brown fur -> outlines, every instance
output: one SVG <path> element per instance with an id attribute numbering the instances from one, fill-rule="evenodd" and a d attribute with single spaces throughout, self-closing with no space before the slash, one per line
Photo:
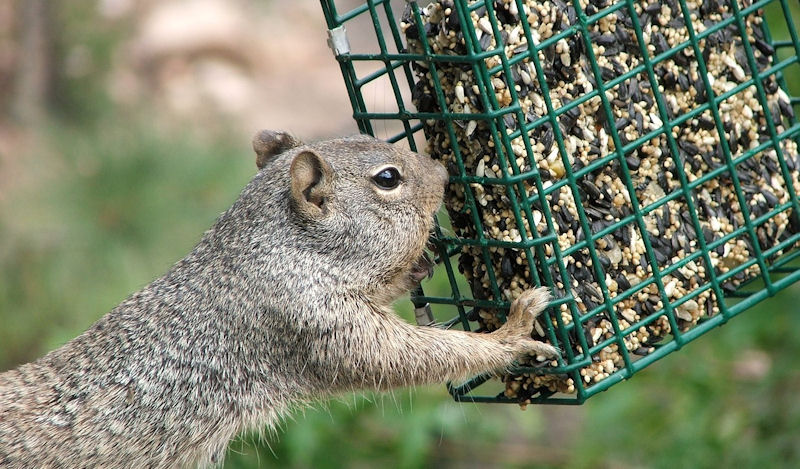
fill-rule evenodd
<path id="1" fill-rule="evenodd" d="M 533 319 L 546 305 L 546 289 L 530 290 L 513 304 L 507 323 L 491 335 L 411 326 L 393 314 L 390 303 L 413 286 L 433 219 L 441 203 L 447 175 L 441 165 L 427 158 L 363 136 L 302 145 L 273 132 L 259 134 L 254 142 L 260 171 L 187 256 L 175 264 L 165 275 L 129 297 L 77 338 L 34 362 L 0 374 L 0 467 L 182 467 L 220 463 L 230 439 L 243 430 L 273 425 L 292 405 L 355 389 L 376 389 L 459 380 L 471 375 L 503 369 L 525 354 L 555 355 L 553 347 L 530 339 Z M 394 191 L 382 190 L 371 180 L 377 170 L 388 165 L 399 168 L 404 180 Z"/>

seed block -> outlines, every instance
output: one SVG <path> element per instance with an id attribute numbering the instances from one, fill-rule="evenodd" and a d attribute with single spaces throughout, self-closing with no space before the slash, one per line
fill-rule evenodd
<path id="1" fill-rule="evenodd" d="M 783 136 L 794 116 L 789 98 L 769 69 L 775 64 L 774 50 L 765 37 L 760 10 L 744 14 L 727 2 L 643 2 L 512 0 L 461 2 L 438 0 L 417 10 L 408 9 L 400 24 L 410 52 L 438 58 L 414 62 L 413 102 L 418 112 L 450 119 L 423 118 L 428 153 L 445 164 L 452 177 L 445 200 L 456 236 L 466 239 L 486 238 L 486 246 L 464 244 L 457 265 L 470 284 L 475 298 L 509 303 L 535 284 L 551 284 L 559 301 L 546 320 L 543 315 L 532 334 L 540 340 L 554 339 L 565 354 L 561 362 L 523 364 L 527 373 L 506 375 L 504 396 L 524 404 L 551 393 L 576 393 L 576 381 L 588 386 L 601 382 L 721 311 L 722 299 L 765 271 L 786 250 L 774 248 L 800 231 L 797 218 L 798 158 L 796 141 Z M 502 309 L 477 308 L 475 317 L 484 330 L 495 330 L 503 321 Z"/>

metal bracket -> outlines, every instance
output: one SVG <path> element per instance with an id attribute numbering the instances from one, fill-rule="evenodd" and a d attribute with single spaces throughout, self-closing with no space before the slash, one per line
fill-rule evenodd
<path id="1" fill-rule="evenodd" d="M 348 55 L 350 52 L 350 46 L 344 25 L 328 30 L 328 38 L 327 42 L 336 57 L 343 55 Z"/>
<path id="2" fill-rule="evenodd" d="M 430 304 L 426 303 L 424 305 L 414 308 L 415 317 L 416 323 L 420 326 L 431 326 L 435 325 L 435 320 L 433 316 Z"/>

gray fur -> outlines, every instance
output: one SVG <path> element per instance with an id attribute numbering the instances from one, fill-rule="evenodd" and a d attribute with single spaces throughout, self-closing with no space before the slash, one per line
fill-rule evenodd
<path id="1" fill-rule="evenodd" d="M 479 373 L 502 369 L 527 353 L 554 355 L 554 348 L 529 338 L 533 319 L 545 306 L 547 291 L 532 289 L 514 303 L 506 325 L 490 335 L 411 326 L 392 313 L 391 302 L 414 285 L 412 269 L 422 256 L 435 212 L 441 204 L 447 174 L 438 162 L 366 137 L 353 137 L 305 145 L 294 142 L 278 155 L 265 151 L 259 155 L 260 170 L 230 209 L 223 213 L 194 249 L 163 276 L 129 297 L 80 336 L 36 361 L 0 374 L 0 467 L 191 467 L 220 463 L 230 439 L 243 430 L 273 425 L 292 405 L 351 390 L 388 388 L 461 379 Z M 316 187 L 325 198 L 319 211 L 302 211 L 303 192 L 292 191 L 292 160 L 309 151 L 329 164 L 332 173 Z M 388 163 L 401 168 L 405 181 L 391 194 L 377 189 L 371 178 L 375 169 Z M 268 134 L 259 134 L 261 143 L 269 146 Z"/>

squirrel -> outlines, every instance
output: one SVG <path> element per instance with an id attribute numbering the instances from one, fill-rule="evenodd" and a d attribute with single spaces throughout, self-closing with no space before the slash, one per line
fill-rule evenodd
<path id="1" fill-rule="evenodd" d="M 545 307 L 550 296 L 545 288 L 529 289 L 512 303 L 505 325 L 489 334 L 410 325 L 392 312 L 391 303 L 412 288 L 433 269 L 424 251 L 449 177 L 443 166 L 430 158 L 363 135 L 304 145 L 285 132 L 262 131 L 252 140 L 259 171 L 190 252 L 162 276 L 126 299 L 82 334 L 38 360 L 0 374 L 0 467 L 190 467 L 220 464 L 230 440 L 242 430 L 272 427 L 294 406 L 352 390 L 386 390 L 397 387 L 462 380 L 478 374 L 502 371 L 526 355 L 557 356 L 555 347 L 530 338 L 534 319 Z"/>

